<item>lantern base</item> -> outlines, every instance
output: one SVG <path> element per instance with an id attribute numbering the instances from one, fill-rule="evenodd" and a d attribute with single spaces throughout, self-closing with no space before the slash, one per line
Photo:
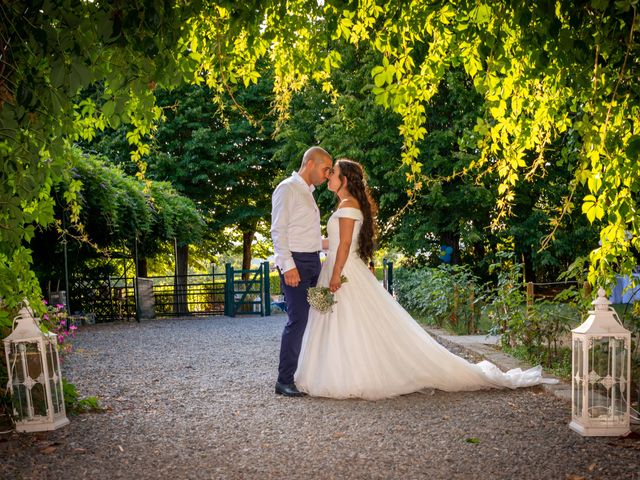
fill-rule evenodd
<path id="1" fill-rule="evenodd" d="M 18 432 L 28 432 L 49 431 L 57 429 L 70 423 L 66 417 L 61 417 L 56 419 L 52 422 L 40 421 L 42 420 L 27 422 L 16 422 L 15 430 Z"/>
<path id="2" fill-rule="evenodd" d="M 629 425 L 611 426 L 591 426 L 587 427 L 574 420 L 568 425 L 571 429 L 583 436 L 623 436 L 631 432 Z"/>

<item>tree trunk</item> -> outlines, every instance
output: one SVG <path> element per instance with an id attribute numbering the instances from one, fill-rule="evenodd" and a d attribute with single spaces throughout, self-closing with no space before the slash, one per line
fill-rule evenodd
<path id="1" fill-rule="evenodd" d="M 247 231 L 243 232 L 243 251 L 242 270 L 248 270 L 251 268 L 252 252 L 251 248 L 255 233 L 255 230 L 252 229 L 251 231 Z M 249 274 L 245 272 L 243 275 L 243 279 L 246 280 L 249 278 Z"/>
<path id="2" fill-rule="evenodd" d="M 533 256 L 530 252 L 526 252 L 522 254 L 522 261 L 524 265 L 524 269 L 523 274 L 525 282 L 536 282 L 534 267 L 533 262 Z"/>
<path id="3" fill-rule="evenodd" d="M 174 285 L 174 313 L 178 315 L 183 315 L 189 313 L 187 301 L 188 259 L 188 245 L 176 246 L 176 275 Z"/>
<path id="4" fill-rule="evenodd" d="M 138 276 L 144 278 L 148 277 L 148 265 L 147 258 L 144 256 L 139 256 L 138 259 L 138 268 L 137 272 Z"/>

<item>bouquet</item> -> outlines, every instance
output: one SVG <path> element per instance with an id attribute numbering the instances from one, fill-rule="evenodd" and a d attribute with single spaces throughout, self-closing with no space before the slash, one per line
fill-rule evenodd
<path id="1" fill-rule="evenodd" d="M 309 287 L 307 294 L 307 299 L 311 307 L 324 314 L 333 311 L 332 306 L 337 303 L 334 299 L 334 294 L 330 291 L 328 287 Z M 340 278 L 342 283 L 346 283 L 349 280 L 343 274 Z"/>

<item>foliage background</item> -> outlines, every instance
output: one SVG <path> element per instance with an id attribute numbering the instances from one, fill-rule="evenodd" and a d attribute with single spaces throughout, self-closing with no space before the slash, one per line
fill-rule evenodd
<path id="1" fill-rule="evenodd" d="M 158 120 L 163 116 L 155 91 L 193 84 L 209 87 L 214 103 L 223 111 L 243 110 L 233 92 L 259 82 L 265 61 L 273 77 L 273 108 L 276 132 L 292 115 L 296 94 L 314 83 L 329 99 L 313 110 L 324 119 L 358 119 L 351 100 L 371 91 L 369 98 L 397 116 L 384 120 L 398 125 L 397 149 L 380 164 L 373 147 L 368 168 L 387 170 L 377 185 L 382 211 L 392 226 L 399 222 L 395 201 L 420 211 L 419 202 L 439 202 L 438 209 L 454 208 L 447 189 L 463 188 L 494 199 L 488 213 L 478 212 L 496 233 L 509 227 L 509 214 L 534 211 L 537 215 L 524 230 L 516 228 L 511 237 L 542 238 L 545 244 L 557 237 L 568 222 L 588 237 L 590 223 L 599 233 L 599 242 L 590 242 L 589 282 L 610 286 L 616 272 L 628 273 L 635 265 L 640 240 L 637 213 L 639 134 L 637 1 L 462 1 L 444 2 L 365 0 L 357 3 L 290 1 L 109 2 L 19 1 L 2 4 L 2 59 L 0 91 L 0 204 L 0 295 L 5 303 L 0 319 L 4 324 L 22 297 L 37 298 L 41 295 L 29 245 L 37 230 L 54 224 L 56 201 L 53 191 L 60 182 L 69 186 L 61 195 L 70 224 L 81 230 L 82 182 L 70 174 L 74 163 L 73 143 L 92 140 L 98 131 L 130 125 L 125 135 L 137 176 L 144 177 Z M 433 114 L 441 102 L 465 100 L 476 114 L 444 122 Z M 357 70 L 355 59 L 371 67 L 368 81 L 341 79 L 339 71 Z M 529 263 L 553 266 L 553 262 L 528 246 Z M 342 140 L 335 153 L 355 156 L 366 145 L 356 142 L 352 151 Z M 341 136 L 309 129 L 317 140 L 330 144 Z M 472 223 L 459 230 L 470 244 L 479 228 Z M 430 239 L 435 246 L 453 229 L 432 219 L 442 238 Z M 473 122 L 472 129 L 457 146 L 449 140 Z M 455 83 L 473 87 L 475 95 L 457 96 Z M 533 195 L 532 183 L 549 182 L 542 193 Z M 405 228 L 397 240 L 408 246 L 413 240 Z M 149 221 L 144 215 L 132 220 L 142 228 Z M 583 213 L 586 221 L 574 223 L 574 210 Z M 286 150 L 292 154 L 301 150 L 295 144 Z M 442 85 L 454 86 L 446 95 Z"/>

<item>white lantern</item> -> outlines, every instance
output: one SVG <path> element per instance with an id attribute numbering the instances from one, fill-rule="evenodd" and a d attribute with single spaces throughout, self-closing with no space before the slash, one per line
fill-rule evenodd
<path id="1" fill-rule="evenodd" d="M 620 436 L 630 432 L 630 382 L 631 338 L 630 332 L 624 328 L 605 295 L 605 291 L 601 288 L 598 292 L 598 297 L 592 303 L 595 307 L 583 324 L 572 330 L 572 420 L 569 427 L 584 436 Z"/>
<path id="2" fill-rule="evenodd" d="M 13 413 L 16 420 L 16 430 L 22 432 L 53 430 L 69 423 L 66 417 L 61 373 L 57 347 L 57 335 L 50 333 L 43 333 L 39 328 L 39 320 L 34 317 L 26 299 L 25 305 L 14 320 L 13 332 L 4 339 L 9 381 L 8 385 L 12 400 Z"/>

